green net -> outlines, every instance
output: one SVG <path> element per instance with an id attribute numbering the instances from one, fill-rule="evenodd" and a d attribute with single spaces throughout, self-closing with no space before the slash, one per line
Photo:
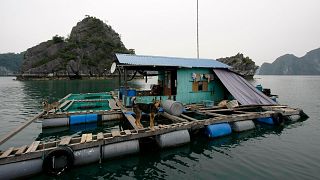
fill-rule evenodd
<path id="1" fill-rule="evenodd" d="M 72 94 L 65 100 L 88 100 L 103 99 L 110 99 L 113 97 L 109 94 L 105 93 L 89 93 L 87 94 Z"/>
<path id="2" fill-rule="evenodd" d="M 72 103 L 72 104 L 68 109 L 64 109 L 64 111 L 70 112 L 81 111 L 87 111 L 92 110 L 97 111 L 106 110 L 110 110 L 110 109 L 108 101 L 89 102 L 76 102 L 76 101 Z"/>

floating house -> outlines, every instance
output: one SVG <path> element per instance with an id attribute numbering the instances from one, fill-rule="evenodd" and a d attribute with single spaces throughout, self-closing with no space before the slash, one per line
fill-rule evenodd
<path id="1" fill-rule="evenodd" d="M 115 121 L 129 124 L 129 126 L 111 130 L 111 132 L 88 132 L 75 137 L 67 136 L 57 140 L 47 142 L 35 141 L 30 144 L 19 147 L 11 147 L 4 151 L 0 151 L 0 179 L 11 179 L 27 177 L 42 172 L 52 175 L 56 175 L 76 166 L 99 162 L 103 160 L 132 154 L 140 152 L 146 146 L 141 146 L 146 138 L 150 139 L 158 144 L 159 148 L 173 147 L 189 143 L 192 135 L 203 132 L 204 135 L 210 138 L 216 138 L 227 135 L 233 132 L 237 133 L 255 128 L 255 124 L 259 122 L 277 126 L 285 121 L 292 121 L 305 115 L 301 109 L 279 105 L 249 83 L 240 75 L 229 70 L 230 67 L 220 62 L 210 59 L 199 59 L 150 56 L 141 56 L 125 54 L 115 54 L 115 61 L 112 65 L 111 72 L 118 72 L 123 86 L 119 88 L 118 93 L 113 92 L 78 94 L 70 94 L 60 100 L 60 111 L 49 111 L 46 115 L 42 111 L 38 116 L 43 122 L 43 127 L 62 126 L 70 126 L 80 123 L 93 123 L 98 124 L 104 121 Z M 170 121 L 158 122 L 153 129 L 146 127 L 136 127 L 134 115 L 130 106 L 130 100 L 134 95 L 138 101 L 149 103 L 156 99 L 165 102 L 179 102 L 184 111 L 178 114 L 163 106 L 164 112 L 159 113 L 159 117 Z M 156 77 L 157 82 L 148 90 L 130 89 L 128 81 L 132 80 L 139 72 L 147 81 L 150 76 Z M 220 100 L 237 100 L 242 106 L 228 108 L 215 106 Z M 13 132 L 4 138 L 3 142 L 12 137 Z M 34 118 L 26 122 L 32 122 Z"/>
<path id="2" fill-rule="evenodd" d="M 113 73 L 117 68 L 122 78 L 123 86 L 120 90 L 120 98 L 124 100 L 125 105 L 129 105 L 130 103 L 127 97 L 136 96 L 139 102 L 150 102 L 155 99 L 167 100 L 168 99 L 178 101 L 184 104 L 190 104 L 206 102 L 210 104 L 218 103 L 222 100 L 229 100 L 236 99 L 241 105 L 268 105 L 276 104 L 276 103 L 249 83 L 240 75 L 228 69 L 231 67 L 216 60 L 210 59 L 178 58 L 174 57 L 148 56 L 143 56 L 127 54 L 116 54 L 116 56 L 112 71 Z M 151 76 L 156 76 L 158 79 L 158 83 L 153 85 L 149 91 L 141 91 L 129 88 L 127 82 L 133 79 L 136 74 L 138 73 L 144 76 L 146 80 Z M 132 77 L 128 77 L 128 72 L 133 73 Z"/>

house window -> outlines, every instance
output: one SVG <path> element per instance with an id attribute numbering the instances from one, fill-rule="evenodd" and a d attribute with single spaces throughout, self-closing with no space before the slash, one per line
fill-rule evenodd
<path id="1" fill-rule="evenodd" d="M 200 81 L 198 82 L 193 82 L 192 86 L 192 90 L 193 92 L 204 91 L 208 91 L 208 82 L 206 81 Z"/>

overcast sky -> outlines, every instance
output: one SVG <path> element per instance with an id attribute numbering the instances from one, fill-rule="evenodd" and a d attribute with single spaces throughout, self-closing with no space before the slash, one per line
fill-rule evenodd
<path id="1" fill-rule="evenodd" d="M 126 47 L 136 49 L 136 54 L 145 55 L 154 55 L 184 57 L 196 57 L 196 0 L 51 0 L 0 0 L 0 53 L 13 52 L 20 52 L 49 39 L 56 34 L 67 37 L 73 26 L 87 15 L 94 16 L 104 21 L 115 29 L 121 36 L 122 40 Z M 265 62 L 271 62 L 283 54 L 290 53 L 300 56 L 313 49 L 320 47 L 320 0 L 199 0 L 200 58 L 217 58 L 235 55 L 238 51 L 250 57 L 259 65 Z"/>

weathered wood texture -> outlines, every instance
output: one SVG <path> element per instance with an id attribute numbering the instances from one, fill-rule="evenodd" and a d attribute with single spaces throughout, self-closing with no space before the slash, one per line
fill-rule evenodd
<path id="1" fill-rule="evenodd" d="M 26 146 L 19 148 L 16 153 L 20 155 L 15 155 L 14 148 L 8 150 L 0 154 L 0 156 L 5 157 L 0 159 L 0 165 L 9 163 L 16 162 L 37 158 L 41 158 L 43 154 L 55 148 L 61 144 L 65 144 L 69 141 L 68 146 L 74 150 L 78 150 L 111 144 L 126 141 L 133 140 L 141 138 L 154 136 L 171 132 L 186 129 L 190 130 L 194 130 L 205 127 L 207 125 L 224 122 L 230 122 L 239 121 L 264 117 L 269 117 L 276 113 L 281 112 L 284 116 L 295 115 L 300 114 L 301 110 L 297 109 L 289 108 L 275 108 L 274 111 L 258 112 L 252 113 L 234 114 L 222 116 L 201 120 L 197 120 L 187 119 L 191 122 L 183 122 L 175 123 L 168 125 L 163 125 L 155 126 L 155 130 L 153 131 L 148 128 L 141 129 L 138 131 L 134 129 L 130 130 L 120 131 L 116 130 L 109 133 L 101 133 L 101 132 L 96 135 L 88 134 L 84 134 L 80 137 L 69 138 L 67 137 L 59 141 L 48 142 L 46 143 L 41 143 L 38 141 L 33 142 L 28 148 L 25 153 Z"/>

